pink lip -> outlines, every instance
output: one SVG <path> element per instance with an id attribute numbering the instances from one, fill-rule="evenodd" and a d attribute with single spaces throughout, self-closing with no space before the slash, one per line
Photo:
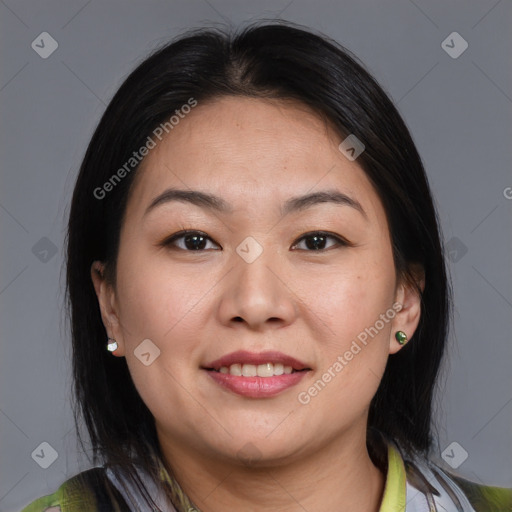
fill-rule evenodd
<path id="1" fill-rule="evenodd" d="M 266 351 L 258 353 L 254 353 L 247 351 L 242 350 L 233 352 L 222 357 L 203 366 L 204 369 L 213 369 L 218 370 L 222 367 L 228 367 L 234 364 L 251 364 L 256 365 L 268 363 L 280 363 L 286 366 L 290 366 L 295 370 L 309 369 L 306 364 L 292 357 L 277 351 Z"/>
<path id="2" fill-rule="evenodd" d="M 207 364 L 202 367 L 217 384 L 239 395 L 254 398 L 264 398 L 274 396 L 298 383 L 311 369 L 304 363 L 281 352 L 269 351 L 254 353 L 242 350 L 233 352 Z M 217 372 L 222 367 L 229 367 L 234 364 L 248 364 L 257 365 L 268 363 L 280 363 L 284 366 L 290 366 L 297 372 L 270 377 L 243 377 Z"/>
<path id="3" fill-rule="evenodd" d="M 306 375 L 307 371 L 300 371 L 289 374 L 284 374 L 279 376 L 267 377 L 244 377 L 225 374 L 211 370 L 206 373 L 218 384 L 237 394 L 252 398 L 265 398 L 274 396 L 287 389 L 295 385 Z"/>

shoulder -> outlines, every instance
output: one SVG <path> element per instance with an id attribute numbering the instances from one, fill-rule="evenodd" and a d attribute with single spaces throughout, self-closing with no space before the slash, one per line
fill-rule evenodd
<path id="1" fill-rule="evenodd" d="M 21 512 L 108 512 L 120 512 L 128 510 L 124 501 L 118 492 L 110 483 L 103 467 L 96 467 L 80 473 L 67 480 L 52 494 L 37 499 L 24 508 Z"/>
<path id="2" fill-rule="evenodd" d="M 502 512 L 512 512 L 512 488 L 504 488 L 479 484 L 465 479 L 456 475 L 450 475 L 452 479 L 464 493 L 468 500 L 474 508 L 476 512 L 487 512 L 491 511 Z"/>
<path id="3" fill-rule="evenodd" d="M 405 461 L 408 484 L 416 490 L 420 490 L 426 497 L 427 502 L 433 502 L 445 510 L 485 512 L 512 512 L 512 489 L 491 486 L 470 481 L 455 473 L 443 469 L 438 465 L 429 460 L 417 458 L 413 461 L 409 460 Z"/>

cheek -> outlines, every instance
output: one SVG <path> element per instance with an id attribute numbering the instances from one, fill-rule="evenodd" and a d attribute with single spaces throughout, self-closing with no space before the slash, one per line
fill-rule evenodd
<path id="1" fill-rule="evenodd" d="M 150 269 L 146 259 L 146 266 L 131 265 L 119 268 L 119 310 L 122 323 L 123 338 L 126 348 L 125 355 L 128 368 L 137 391 L 154 416 L 168 423 L 173 424 L 173 411 L 190 409 L 190 397 L 185 388 L 190 389 L 190 373 L 194 366 L 193 362 L 198 359 L 199 348 L 198 325 L 194 318 L 201 305 L 200 299 L 205 293 L 202 285 L 192 288 L 182 275 L 173 275 L 170 270 L 153 264 Z M 144 353 L 149 352 L 150 364 L 146 365 L 140 349 L 141 342 L 148 339 L 152 341 Z M 131 268 L 142 268 L 135 273 Z"/>
<path id="2" fill-rule="evenodd" d="M 329 325 L 328 335 L 321 342 L 321 363 L 317 376 L 320 380 L 311 391 L 322 395 L 314 407 L 320 406 L 321 402 L 340 406 L 340 415 L 344 416 L 351 408 L 355 415 L 367 406 L 377 389 L 388 358 L 391 323 L 395 313 L 392 307 L 394 298 L 395 278 L 392 255 L 383 251 L 378 258 L 371 250 L 364 254 L 360 254 L 349 264 L 330 275 L 318 276 L 316 280 L 310 281 L 307 289 L 303 293 L 315 298 L 312 302 L 317 317 Z"/>
<path id="3" fill-rule="evenodd" d="M 317 271 L 300 285 L 301 292 L 318 315 L 320 319 L 324 319 L 331 329 L 330 334 L 339 344 L 354 338 L 362 331 L 371 326 L 392 306 L 395 290 L 395 274 L 392 255 L 382 250 L 377 257 L 371 248 L 354 254 L 335 267 Z"/>
<path id="4" fill-rule="evenodd" d="M 199 309 L 201 302 L 211 286 L 208 273 L 203 273 L 201 279 L 196 273 L 191 280 L 190 274 L 167 261 L 164 254 L 152 255 L 147 251 L 133 249 L 127 246 L 124 252 L 130 254 L 129 258 L 120 258 L 118 280 L 119 314 L 123 322 L 123 327 L 128 336 L 127 343 L 132 344 L 145 338 L 151 338 L 163 348 L 177 338 L 176 334 L 186 329 L 189 322 L 190 313 Z"/>

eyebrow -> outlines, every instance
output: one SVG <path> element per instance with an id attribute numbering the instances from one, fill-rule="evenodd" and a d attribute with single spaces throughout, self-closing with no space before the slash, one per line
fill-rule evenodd
<path id="1" fill-rule="evenodd" d="M 170 188 L 154 198 L 145 211 L 144 216 L 159 206 L 164 204 L 175 201 L 192 204 L 202 208 L 220 213 L 229 214 L 233 213 L 233 208 L 223 199 L 210 193 L 194 190 L 186 190 Z M 285 202 L 280 209 L 281 217 L 294 213 L 299 212 L 321 203 L 332 203 L 351 207 L 358 211 L 367 219 L 367 215 L 360 203 L 356 200 L 337 190 L 326 190 L 293 197 Z"/>

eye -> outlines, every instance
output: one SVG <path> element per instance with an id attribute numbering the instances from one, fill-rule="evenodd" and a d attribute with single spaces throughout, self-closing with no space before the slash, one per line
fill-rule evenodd
<path id="1" fill-rule="evenodd" d="M 163 241 L 160 245 L 166 247 L 175 247 L 181 250 L 192 252 L 211 250 L 211 248 L 206 247 L 208 242 L 212 242 L 216 247 L 220 247 L 205 233 L 197 230 L 183 230 L 175 234 Z M 322 231 L 317 231 L 303 235 L 292 247 L 292 249 L 299 248 L 300 250 L 315 251 L 324 251 L 330 248 L 338 246 L 350 246 L 351 244 L 339 236 Z M 326 247 L 326 244 L 329 239 L 335 242 Z M 305 247 L 298 247 L 301 243 L 305 243 Z"/>
<path id="2" fill-rule="evenodd" d="M 336 235 L 321 231 L 318 231 L 305 234 L 299 239 L 299 243 L 294 244 L 292 248 L 296 247 L 305 240 L 305 247 L 300 248 L 300 250 L 323 251 L 327 249 L 325 246 L 327 240 L 329 239 L 334 240 L 334 244 L 328 247 L 329 248 L 335 246 L 348 246 L 351 244 L 349 242 Z"/>
<path id="3" fill-rule="evenodd" d="M 206 250 L 210 250 L 206 246 L 208 241 L 213 242 L 212 239 L 202 232 L 193 230 L 184 230 L 176 233 L 159 244 L 166 247 L 170 246 L 174 246 L 182 250 L 193 252 L 197 252 Z M 180 244 L 176 243 L 179 241 L 183 243 Z M 219 247 L 216 243 L 217 247 Z"/>

